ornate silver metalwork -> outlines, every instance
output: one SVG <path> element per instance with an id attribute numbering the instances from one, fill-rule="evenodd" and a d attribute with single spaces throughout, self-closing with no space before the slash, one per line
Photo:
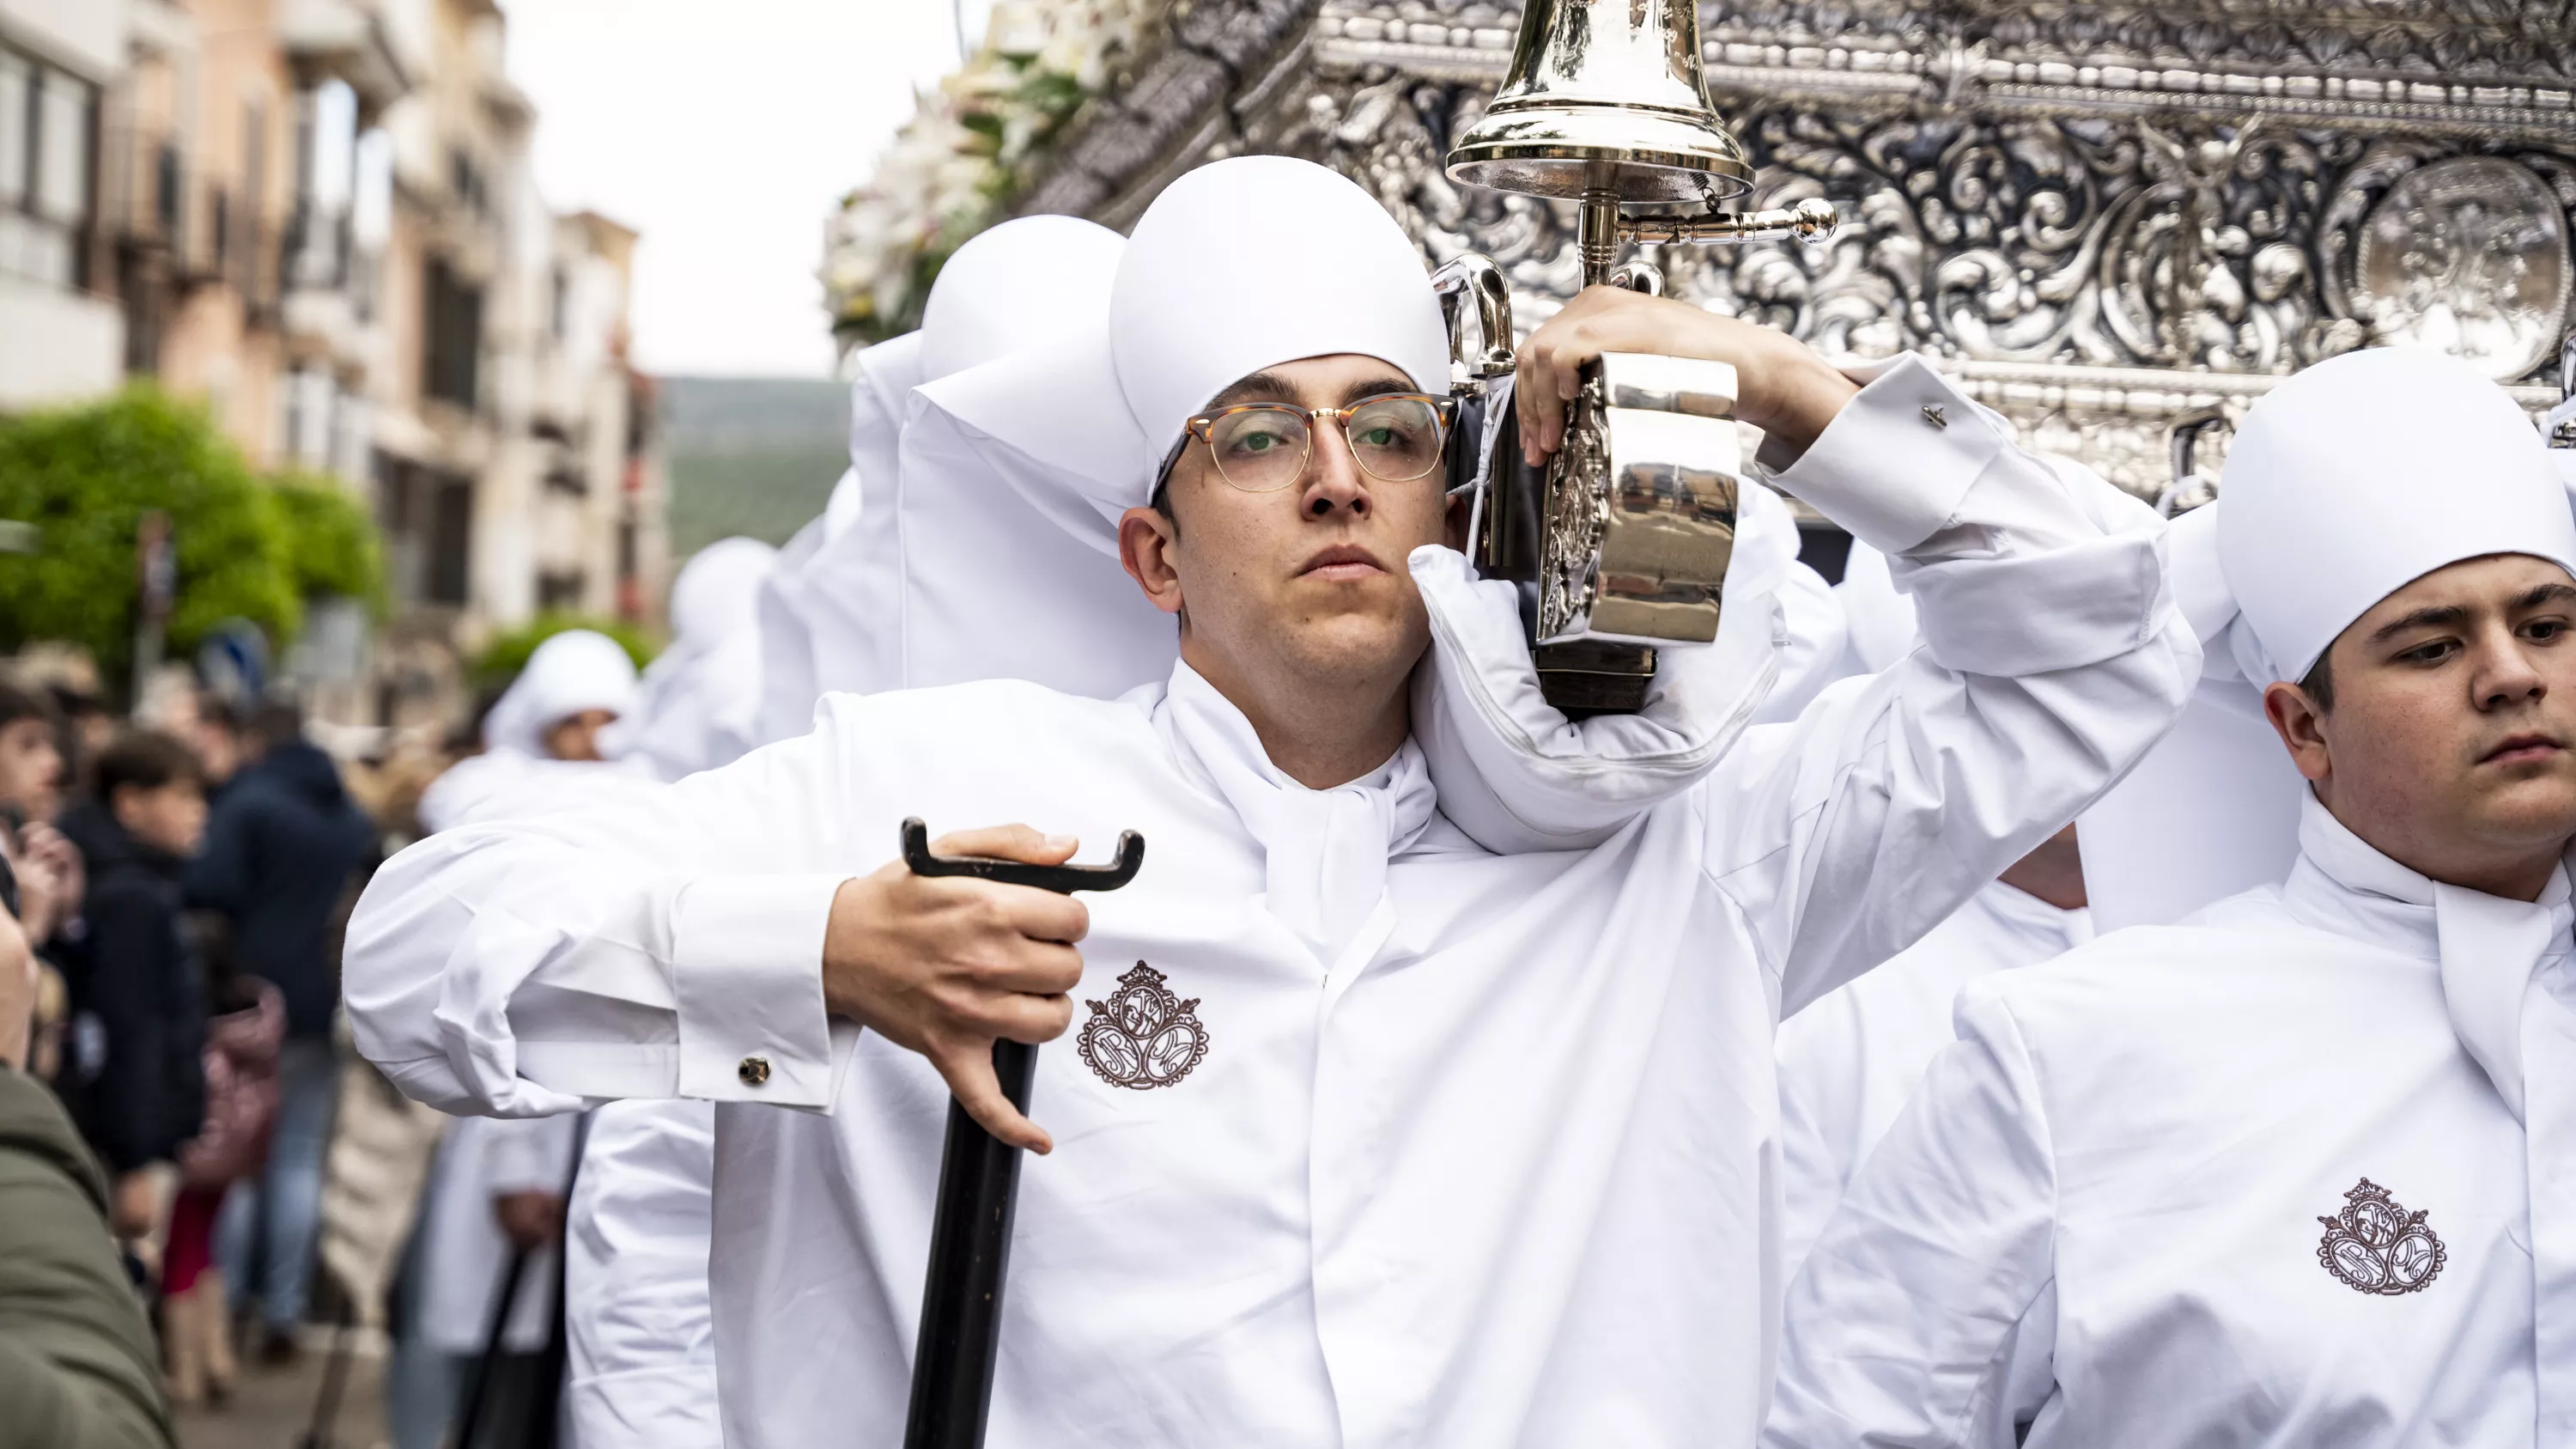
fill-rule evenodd
<path id="1" fill-rule="evenodd" d="M 1762 178 L 1745 207 L 1833 199 L 1853 230 L 1820 249 L 1768 243 L 1712 254 L 1650 247 L 1674 295 L 1785 327 L 1829 350 L 1869 357 L 1920 349 L 2018 424 L 2032 445 L 2080 457 L 2149 499 L 2172 483 L 2167 436 L 2176 414 L 2214 407 L 2230 422 L 2280 374 L 2373 341 L 2439 339 L 2425 289 L 2390 283 L 2409 247 L 2430 266 L 2457 264 L 2481 298 L 2482 362 L 2538 414 L 2559 400 L 2546 341 L 2576 325 L 2564 250 L 2576 213 L 2576 0 L 1945 0 L 1730 0 L 1700 6 L 1703 74 Z M 1229 6 L 1244 34 L 1277 38 L 1235 53 L 1237 85 L 1213 111 L 1174 115 L 1137 86 L 1095 113 L 1038 193 L 1118 225 L 1174 170 L 1235 149 L 1303 154 L 1343 169 L 1390 207 L 1436 263 L 1470 250 L 1490 255 L 1511 284 L 1522 329 L 1539 324 L 1580 280 L 1570 206 L 1459 188 L 1439 173 L 1448 141 L 1473 125 L 1508 61 L 1519 9 L 1480 0 L 1193 0 L 1193 26 Z M 2224 422 L 2202 435 L 2194 467 L 2214 476 L 2228 440 Z"/>
<path id="2" fill-rule="evenodd" d="M 2532 171 L 2492 157 L 2461 157 L 2414 170 L 2391 187 L 2359 231 L 2358 276 L 2379 336 L 2450 351 L 2504 380 L 2524 376 L 2550 356 L 2566 325 L 2571 276 L 2564 219 L 2558 201 Z"/>

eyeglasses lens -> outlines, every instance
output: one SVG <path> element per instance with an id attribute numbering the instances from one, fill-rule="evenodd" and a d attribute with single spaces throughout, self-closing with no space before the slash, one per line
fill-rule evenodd
<path id="1" fill-rule="evenodd" d="M 1366 472 L 1384 481 L 1406 481 L 1424 476 L 1440 464 L 1443 441 L 1439 417 L 1432 405 L 1419 398 L 1391 397 L 1366 401 L 1347 418 L 1347 432 L 1357 461 Z"/>
<path id="2" fill-rule="evenodd" d="M 1310 449 L 1309 423 L 1302 413 L 1283 407 L 1248 407 L 1220 415 L 1209 430 L 1209 443 L 1223 478 L 1235 488 L 1256 493 L 1288 487 L 1302 471 Z"/>

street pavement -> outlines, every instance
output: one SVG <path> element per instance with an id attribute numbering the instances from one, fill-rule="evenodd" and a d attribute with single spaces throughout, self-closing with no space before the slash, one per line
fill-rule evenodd
<path id="1" fill-rule="evenodd" d="M 380 1339 L 350 1355 L 337 1423 L 326 1438 L 307 1439 L 325 1376 L 330 1338 L 327 1330 L 309 1331 L 305 1350 L 289 1365 L 269 1368 L 247 1359 L 227 1405 L 183 1410 L 176 1414 L 180 1449 L 385 1449 L 389 1442 L 384 1426 L 381 1384 L 383 1361 Z"/>

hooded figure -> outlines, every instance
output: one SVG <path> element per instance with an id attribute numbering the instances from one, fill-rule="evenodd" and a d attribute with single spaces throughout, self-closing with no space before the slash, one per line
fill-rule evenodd
<path id="1" fill-rule="evenodd" d="M 512 795 L 560 776 L 563 763 L 586 765 L 593 761 L 558 762 L 548 741 L 565 722 L 597 713 L 617 719 L 633 714 L 641 702 L 636 669 L 622 646 L 596 631 L 574 629 L 549 636 L 534 649 L 517 677 L 485 716 L 481 733 L 485 751 L 448 768 L 424 790 L 417 812 L 425 830 L 433 832 L 454 827 L 489 811 L 518 809 Z"/>
<path id="2" fill-rule="evenodd" d="M 1182 640 L 1166 679 L 1099 701 L 1008 680 L 823 699 L 814 732 L 665 788 L 427 841 L 381 871 L 352 931 L 357 1039 L 407 1093 L 463 1111 L 542 1115 L 602 1097 L 692 1097 L 719 1103 L 710 1272 L 729 1446 L 898 1439 L 949 1101 L 1036 1156 L 1023 1172 L 990 1445 L 1735 1443 L 1755 1434 L 1772 1348 L 1771 1041 L 1778 1015 L 1894 952 L 2079 809 L 2160 732 L 2198 658 L 2166 606 L 2156 532 L 2107 530 L 1975 406 L 1914 358 L 1856 389 L 1789 340 L 1625 293 L 1645 340 L 1795 376 L 1801 403 L 1764 416 L 1813 440 L 1781 483 L 1889 553 L 1921 602 L 1927 649 L 1773 727 L 1673 715 L 1698 740 L 1738 737 L 1592 847 L 1493 855 L 1448 818 L 1423 748 L 1400 729 L 1422 651 L 1461 647 L 1414 589 L 1443 567 L 1520 660 L 1466 656 L 1463 668 L 1537 695 L 1517 623 L 1437 540 L 1448 510 L 1422 460 L 1447 374 L 1445 338 L 1420 258 L 1376 201 L 1319 166 L 1254 156 L 1190 171 L 1147 207 L 1119 261 L 1103 328 L 1009 354 L 920 389 L 999 478 L 1066 528 L 1103 529 Z M 1137 829 L 1151 845 L 1131 885 L 1074 902 L 909 875 L 895 855 L 906 816 L 967 834 L 946 848 L 1059 860 Z M 989 1045 L 1003 1029 L 1040 1039 L 1031 1123 L 995 1102 Z M 914 1016 L 869 1005 L 897 969 L 967 1011 Z M 1737 593 L 1747 656 L 1772 658 L 1779 616 L 1758 587 Z M 1224 470 L 1302 437 L 1297 471 L 1258 488 Z M 916 897 L 967 902 L 965 946 L 940 945 Z M 987 995 L 948 973 L 962 951 L 1027 983 Z M 1581 734 L 1526 745 L 1571 780 Z M 1211 411 L 1241 405 L 1257 427 L 1216 448 Z M 1253 710 L 1279 696 L 1337 716 L 1324 726 Z"/>
<path id="3" fill-rule="evenodd" d="M 1959 998 L 1958 1036 L 1854 1180 L 1793 1289 L 1769 1444 L 1978 1444 L 2188 1446 L 2556 1445 L 2576 1434 L 2576 1200 L 2556 1187 L 2576 1165 L 2576 988 L 2563 845 L 2575 833 L 2576 511 L 2528 419 L 2505 392 L 2454 358 L 2390 348 L 2342 356 L 2288 379 L 2251 408 L 2226 462 L 2218 500 L 2174 525 L 2176 589 L 2209 646 L 2199 709 L 2226 727 L 2179 729 L 2145 764 L 2162 792 L 2146 808 L 2090 813 L 2081 828 L 2095 894 L 2139 919 L 2178 909 L 2180 920 L 2109 934 L 2048 965 L 1985 977 Z M 2521 883 L 2499 894 L 2481 841 L 2540 838 Z M 2187 895 L 2270 864 L 2273 880 L 2201 908 Z M 2271 734 L 2269 760 L 2250 751 L 2249 713 Z M 2163 871 L 2151 894 L 2128 872 Z"/>
<path id="4" fill-rule="evenodd" d="M 402 1335 L 405 1369 L 393 1375 L 388 1404 L 402 1449 L 425 1449 L 442 1441 L 474 1360 L 485 1351 L 495 1299 L 514 1253 L 527 1254 L 500 1348 L 520 1361 L 508 1371 L 522 1379 L 541 1363 L 554 1327 L 559 1241 L 530 1236 L 525 1221 L 503 1222 L 503 1203 L 553 1199 L 558 1214 L 575 1164 L 577 1117 L 567 1116 L 515 1121 L 469 1116 L 453 1125 L 441 1140 L 425 1191 L 407 1292 L 414 1316 Z M 594 759 L 556 759 L 549 744 L 565 721 L 595 714 L 629 718 L 641 705 L 636 670 L 622 646 L 596 631 L 568 630 L 542 640 L 483 723 L 484 752 L 454 764 L 424 791 L 418 815 L 433 833 L 564 808 L 585 794 L 642 781 L 641 772 Z"/>
<path id="5" fill-rule="evenodd" d="M 1113 569 L 1066 567 L 1083 556 L 1065 548 L 1047 517 L 950 436 L 927 448 L 912 435 L 913 389 L 971 369 L 1015 349 L 1040 347 L 1071 331 L 1098 329 L 1124 241 L 1105 227 L 1067 216 L 1034 216 L 1001 223 L 959 247 L 933 284 L 921 331 L 860 353 L 852 419 L 853 521 L 837 528 L 828 510 L 818 533 L 764 591 L 765 654 L 783 674 L 766 690 L 760 729 L 769 740 L 800 735 L 813 725 L 815 700 L 828 691 L 864 693 L 998 676 L 1019 677 L 1082 694 L 1113 694 L 1163 675 L 1173 658 L 1168 629 Z"/>
<path id="6" fill-rule="evenodd" d="M 733 537 L 713 542 L 691 557 L 673 582 L 670 599 L 671 645 L 644 670 L 639 713 L 619 720 L 603 743 L 611 757 L 638 757 L 659 779 L 674 779 L 731 761 L 754 745 L 760 699 L 761 640 L 758 631 L 758 601 L 762 585 L 778 557 L 778 550 L 753 538 Z"/>

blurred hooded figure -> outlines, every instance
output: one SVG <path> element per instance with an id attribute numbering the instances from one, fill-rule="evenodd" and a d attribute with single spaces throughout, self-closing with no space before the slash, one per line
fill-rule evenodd
<path id="1" fill-rule="evenodd" d="M 467 1378 L 486 1351 L 504 1283 L 518 1259 L 517 1289 L 507 1306 L 499 1357 L 482 1365 L 490 1386 L 484 1423 L 518 1423 L 550 1414 L 556 1385 L 544 1381 L 554 1329 L 558 1254 L 582 1118 L 570 1115 L 526 1121 L 464 1116 L 449 1127 L 433 1164 L 408 1263 L 406 1301 L 412 1305 L 403 1351 L 388 1377 L 388 1415 L 400 1449 L 434 1449 L 448 1433 Z M 605 761 L 602 735 L 641 706 L 637 673 L 623 646 L 595 631 L 567 630 L 543 640 L 483 722 L 484 753 L 460 761 L 427 787 L 418 810 L 424 826 L 434 832 L 561 807 L 585 795 L 645 779 L 640 769 Z"/>
<path id="2" fill-rule="evenodd" d="M 778 549 L 752 538 L 730 537 L 707 545 L 690 558 L 672 583 L 669 605 L 672 642 L 643 672 L 638 712 L 622 717 L 603 734 L 602 749 L 613 758 L 640 760 L 657 778 L 672 780 L 729 762 L 757 743 L 762 648 L 758 627 L 758 601 L 763 583 L 779 556 Z"/>
<path id="3" fill-rule="evenodd" d="M 425 790 L 417 810 L 424 829 L 433 832 L 452 828 L 490 810 L 512 808 L 510 797 L 560 775 L 562 765 L 593 765 L 605 760 L 601 736 L 613 722 L 636 712 L 642 700 L 635 666 L 622 646 L 596 631 L 574 629 L 551 635 L 537 646 L 515 680 L 487 714 L 482 727 L 483 753 L 456 762 Z"/>
<path id="4" fill-rule="evenodd" d="M 862 352 L 853 389 L 852 470 L 827 512 L 786 549 L 787 560 L 764 587 L 761 611 L 767 676 L 760 732 L 769 741 L 807 733 L 821 694 L 930 686 L 998 675 L 1104 697 L 1162 676 L 1176 653 L 1171 628 L 1116 570 L 1116 534 L 1094 512 L 1000 472 L 955 428 L 909 429 L 917 405 L 911 390 L 1102 323 L 1123 238 L 1095 223 L 1058 215 L 1008 221 L 971 239 L 945 264 L 927 302 L 921 330 Z M 846 520 L 835 511 L 847 489 L 857 496 Z"/>

